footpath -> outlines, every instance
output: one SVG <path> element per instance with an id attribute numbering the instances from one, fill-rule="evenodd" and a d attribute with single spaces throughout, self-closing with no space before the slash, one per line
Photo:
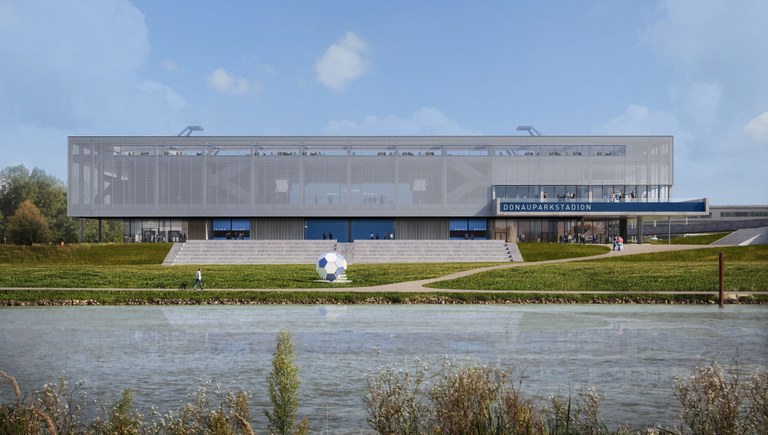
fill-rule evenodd
<path id="1" fill-rule="evenodd" d="M 514 292 L 527 293 L 554 293 L 550 290 L 488 290 L 478 289 L 474 290 L 464 289 L 459 290 L 451 289 L 430 288 L 425 285 L 464 277 L 475 274 L 494 270 L 521 267 L 525 267 L 592 260 L 620 256 L 697 249 L 707 249 L 713 247 L 709 245 L 653 245 L 647 244 L 639 245 L 626 243 L 621 251 L 610 251 L 605 254 L 583 257 L 531 262 L 512 263 L 462 271 L 456 273 L 435 278 L 369 287 L 348 287 L 343 289 L 344 291 L 359 292 L 455 292 L 475 292 L 492 293 L 497 292 L 510 293 Z M 634 293 L 659 294 L 710 294 L 714 292 L 655 291 L 651 292 L 631 292 Z M 558 294 L 603 294 L 616 293 L 609 291 L 565 291 L 557 290 Z M 739 295 L 758 294 L 764 294 L 764 292 L 739 292 Z"/>

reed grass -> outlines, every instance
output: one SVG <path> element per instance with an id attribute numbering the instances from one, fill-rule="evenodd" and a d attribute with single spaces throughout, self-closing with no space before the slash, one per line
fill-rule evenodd
<path id="1" fill-rule="evenodd" d="M 378 434 L 458 433 L 529 434 L 630 434 L 626 426 L 609 430 L 600 416 L 600 409 L 606 398 L 591 386 L 577 386 L 575 395 L 567 397 L 553 396 L 542 404 L 525 391 L 522 374 L 483 363 L 451 361 L 445 357 L 438 365 L 419 360 L 415 366 L 401 368 L 394 365 L 378 366 L 369 373 L 362 400 L 369 426 Z M 250 414 L 252 392 L 212 389 L 210 382 L 203 382 L 178 409 L 161 414 L 154 411 L 146 416 L 133 409 L 133 396 L 130 389 L 124 390 L 116 402 L 100 404 L 89 400 L 81 382 L 73 384 L 61 376 L 58 382 L 31 393 L 16 393 L 15 397 L 0 404 L 0 434 L 74 433 L 87 435 L 108 434 L 253 434 L 254 421 Z M 693 368 L 690 376 L 674 378 L 674 394 L 682 410 L 676 425 L 665 428 L 648 421 L 648 427 L 633 433 L 684 433 L 709 434 L 736 433 L 750 435 L 764 434 L 768 428 L 768 370 L 756 371 L 744 377 L 737 366 L 724 370 L 715 362 Z M 308 433 L 311 424 L 304 418 L 294 433 Z M 104 411 L 91 418 L 93 405 Z M 11 376 L 2 371 L 2 378 L 16 385 Z"/>

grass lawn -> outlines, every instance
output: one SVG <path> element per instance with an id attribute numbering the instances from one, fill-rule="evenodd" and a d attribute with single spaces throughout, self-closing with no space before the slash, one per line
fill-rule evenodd
<path id="1" fill-rule="evenodd" d="M 63 246 L 55 245 L 36 245 L 30 246 L 0 245 L 0 265 L 15 265 L 19 266 L 42 265 L 106 265 L 104 266 L 159 264 L 164 260 L 172 245 L 171 243 L 145 243 L 115 244 L 105 243 L 103 244 L 71 244 Z"/>
<path id="2" fill-rule="evenodd" d="M 357 293 L 345 291 L 348 287 L 363 287 L 440 277 L 459 271 L 500 264 L 489 263 L 393 264 L 354 264 L 347 274 L 352 284 L 331 284 L 315 282 L 317 278 L 313 265 L 211 265 L 202 267 L 206 289 L 218 289 L 204 292 L 179 289 L 181 282 L 191 288 L 197 266 L 160 266 L 171 244 L 43 246 L 24 247 L 0 246 L 0 287 L 20 287 L 30 289 L 22 291 L 0 291 L 0 304 L 29 303 L 69 303 L 73 301 L 90 301 L 101 304 L 183 303 L 188 304 L 227 303 L 525 303 L 547 302 L 568 303 L 614 303 L 619 302 L 652 303 L 711 303 L 711 296 L 675 295 L 671 296 L 631 295 L 629 291 L 716 291 L 718 284 L 718 252 L 724 252 L 726 268 L 725 284 L 728 291 L 768 290 L 768 250 L 768 246 L 735 247 L 625 256 L 563 264 L 535 265 L 487 272 L 432 285 L 434 292 L 408 293 Z M 543 244 L 521 244 L 520 248 L 527 261 L 589 256 L 608 252 L 606 246 L 592 245 Z M 557 294 L 561 290 L 600 290 L 618 292 L 611 295 L 579 295 Z M 449 293 L 440 289 L 502 291 L 495 293 Z M 528 293 L 504 293 L 503 291 L 544 290 L 554 292 L 548 295 Z M 768 302 L 768 292 L 749 301 Z M 258 289 L 283 289 L 292 291 L 258 291 Z M 66 290 L 49 290 L 45 288 L 61 288 Z"/>
<path id="3" fill-rule="evenodd" d="M 214 265 L 202 266 L 204 284 L 206 288 L 227 289 L 262 289 L 341 288 L 355 286 L 372 286 L 437 277 L 464 270 L 499 264 L 495 263 L 441 263 L 437 264 L 361 264 L 352 266 L 346 276 L 354 282 L 347 284 L 331 284 L 314 281 L 318 279 L 313 265 Z M 105 265 L 35 264 L 26 265 L 14 264 L 0 264 L 0 287 L 61 288 L 178 289 L 183 282 L 192 287 L 197 266 L 125 265 L 109 266 Z"/>
<path id="4" fill-rule="evenodd" d="M 730 232 L 719 232 L 721 233 L 716 233 L 697 235 L 692 235 L 680 237 L 676 237 L 671 240 L 671 244 L 676 245 L 708 245 L 732 233 Z M 657 244 L 668 244 L 666 238 L 654 241 L 650 241 L 650 236 L 645 238 L 646 243 Z"/>
<path id="5" fill-rule="evenodd" d="M 625 291 L 718 291 L 718 253 L 723 251 L 725 260 L 725 288 L 729 291 L 768 291 L 768 246 L 762 245 L 647 254 L 617 257 L 581 262 L 512 268 L 487 272 L 449 281 L 443 281 L 428 286 L 437 289 L 526 290 Z"/>
<path id="6" fill-rule="evenodd" d="M 518 246 L 525 262 L 534 262 L 567 258 L 576 258 L 604 254 L 610 251 L 609 247 L 602 245 L 561 244 L 555 243 L 519 243 Z"/>

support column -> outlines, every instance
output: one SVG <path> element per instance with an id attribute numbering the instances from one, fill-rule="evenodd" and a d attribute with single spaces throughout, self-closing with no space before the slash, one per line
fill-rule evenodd
<path id="1" fill-rule="evenodd" d="M 639 244 L 643 244 L 644 242 L 643 225 L 643 221 L 642 217 L 637 217 L 637 243 Z"/>
<path id="2" fill-rule="evenodd" d="M 628 218 L 624 217 L 619 219 L 619 234 L 626 242 L 628 239 L 628 230 L 627 219 Z"/>
<path id="3" fill-rule="evenodd" d="M 518 241 L 517 226 L 511 222 L 510 223 L 510 219 L 507 219 L 506 226 L 507 224 L 506 231 L 506 242 L 511 243 L 517 243 Z"/>

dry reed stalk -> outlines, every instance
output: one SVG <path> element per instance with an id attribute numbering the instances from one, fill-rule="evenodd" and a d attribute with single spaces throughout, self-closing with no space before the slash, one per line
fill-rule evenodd
<path id="1" fill-rule="evenodd" d="M 236 417 L 240 423 L 242 425 L 249 435 L 254 435 L 254 433 L 249 422 L 244 419 L 241 415 L 237 414 L 236 413 Z"/>
<path id="2" fill-rule="evenodd" d="M 48 430 L 51 435 L 58 435 L 53 422 L 50 417 L 45 413 L 34 407 L 30 406 L 26 409 L 37 415 L 45 421 Z"/>
<path id="3" fill-rule="evenodd" d="M 5 378 L 10 382 L 14 389 L 17 398 L 20 397 L 20 389 L 14 377 L 10 376 L 4 372 L 5 371 L 0 370 L 0 376 L 4 377 Z"/>

